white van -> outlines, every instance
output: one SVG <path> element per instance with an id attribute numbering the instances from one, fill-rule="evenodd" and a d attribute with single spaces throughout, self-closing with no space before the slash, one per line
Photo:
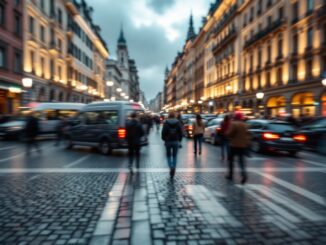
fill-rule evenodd
<path id="1" fill-rule="evenodd" d="M 2 124 L 0 124 L 0 137 L 7 138 L 18 138 L 21 136 L 25 126 L 26 116 L 30 111 L 36 112 L 40 120 L 40 134 L 52 134 L 56 132 L 57 125 L 62 117 L 71 118 L 73 117 L 86 105 L 81 103 L 31 103 L 30 107 L 26 107 L 22 108 L 18 115 L 13 117 L 10 121 Z"/>

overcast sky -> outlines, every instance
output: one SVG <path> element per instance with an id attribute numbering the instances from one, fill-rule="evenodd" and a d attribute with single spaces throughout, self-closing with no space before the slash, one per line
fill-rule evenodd
<path id="1" fill-rule="evenodd" d="M 208 13 L 209 5 L 214 0 L 86 0 L 94 9 L 93 17 L 96 24 L 100 25 L 102 31 L 102 35 L 108 44 L 112 58 L 116 56 L 116 45 L 122 23 L 129 51 L 130 57 L 136 60 L 139 72 L 141 89 L 145 92 L 146 97 L 148 101 L 156 96 L 158 92 L 163 90 L 164 73 L 166 65 L 170 67 L 178 51 L 182 50 L 187 33 L 190 13 L 192 11 L 194 18 L 195 29 L 197 33 L 201 23 L 202 17 Z"/>

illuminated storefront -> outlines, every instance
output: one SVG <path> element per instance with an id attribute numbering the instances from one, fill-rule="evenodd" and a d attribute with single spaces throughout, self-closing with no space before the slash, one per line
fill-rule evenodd
<path id="1" fill-rule="evenodd" d="M 316 114 L 316 108 L 313 93 L 309 92 L 304 92 L 306 93 L 299 93 L 293 96 L 291 103 L 292 107 L 292 113 L 294 117 L 299 117 L 300 115 L 309 116 L 315 116 Z"/>

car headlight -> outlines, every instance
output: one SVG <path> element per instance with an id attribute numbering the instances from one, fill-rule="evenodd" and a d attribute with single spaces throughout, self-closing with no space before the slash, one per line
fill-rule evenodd
<path id="1" fill-rule="evenodd" d="M 22 127 L 20 126 L 16 126 L 12 127 L 8 127 L 7 130 L 8 131 L 17 131 L 22 129 Z"/>

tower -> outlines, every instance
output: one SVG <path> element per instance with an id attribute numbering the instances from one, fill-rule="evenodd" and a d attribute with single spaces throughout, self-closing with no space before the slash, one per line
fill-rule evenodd
<path id="1" fill-rule="evenodd" d="M 127 45 L 126 40 L 124 36 L 124 33 L 122 28 L 121 26 L 120 36 L 118 40 L 117 51 L 118 65 L 121 67 L 128 69 L 129 65 L 129 57 Z"/>
<path id="2" fill-rule="evenodd" d="M 193 17 L 192 12 L 190 16 L 189 25 L 188 32 L 186 41 L 189 42 L 187 41 L 195 39 L 196 35 L 194 30 L 193 21 Z"/>

